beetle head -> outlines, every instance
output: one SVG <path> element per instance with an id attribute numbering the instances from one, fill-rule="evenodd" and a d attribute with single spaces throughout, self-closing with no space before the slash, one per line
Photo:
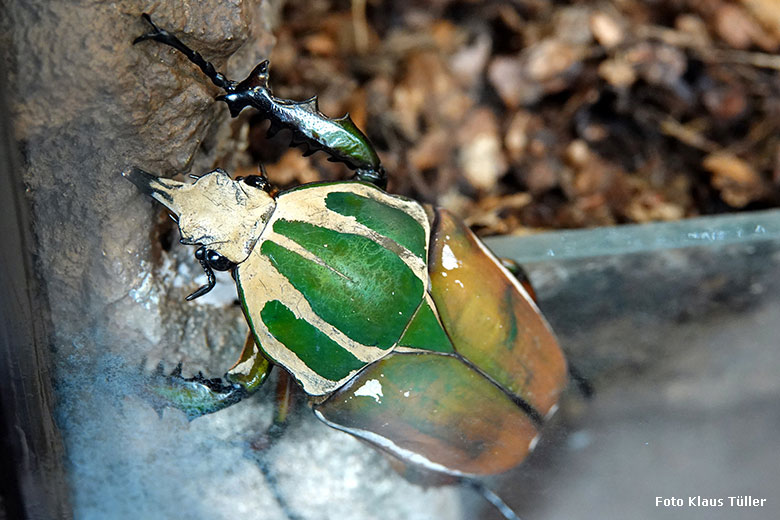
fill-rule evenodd
<path id="1" fill-rule="evenodd" d="M 122 173 L 142 191 L 167 207 L 173 214 L 179 226 L 183 243 L 191 245 L 201 245 L 225 257 L 236 265 L 247 258 L 258 239 L 276 204 L 272 196 L 264 190 L 233 179 L 223 170 L 218 169 L 204 175 L 191 184 L 164 178 L 159 178 L 135 167 Z"/>

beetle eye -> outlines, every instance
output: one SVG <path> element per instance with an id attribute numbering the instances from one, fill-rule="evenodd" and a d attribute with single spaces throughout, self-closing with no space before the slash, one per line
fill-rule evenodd
<path id="1" fill-rule="evenodd" d="M 210 267 L 218 271 L 226 271 L 230 269 L 235 266 L 232 262 L 224 256 L 212 250 L 207 250 L 205 253 L 205 258 Z"/>
<path id="2" fill-rule="evenodd" d="M 257 175 L 250 175 L 241 179 L 245 184 L 253 187 L 267 191 L 270 189 L 270 184 L 265 176 Z"/>

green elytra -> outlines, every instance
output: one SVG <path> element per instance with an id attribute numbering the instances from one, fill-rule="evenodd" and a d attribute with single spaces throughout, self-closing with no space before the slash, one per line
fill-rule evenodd
<path id="1" fill-rule="evenodd" d="M 356 436 L 409 465 L 437 473 L 459 477 L 500 473 L 518 464 L 535 445 L 541 425 L 552 412 L 566 380 L 566 363 L 552 332 L 525 289 L 464 225 L 445 212 L 384 191 L 385 173 L 367 138 L 345 117 L 334 121 L 319 113 L 313 101 L 302 104 L 273 97 L 267 86 L 267 61 L 260 65 L 241 84 L 226 79 L 198 54 L 145 17 L 154 30 L 135 41 L 152 39 L 179 49 L 228 94 L 221 96 L 234 116 L 247 105 L 257 109 L 275 125 L 289 127 L 313 147 L 357 169 L 353 181 L 308 184 L 273 195 L 264 176 L 235 179 L 218 169 L 189 184 L 157 177 L 134 167 L 123 175 L 172 212 L 178 222 L 183 243 L 200 246 L 195 255 L 209 276 L 209 284 L 190 296 L 196 298 L 213 287 L 212 269 L 232 270 L 251 334 L 236 364 L 221 378 L 182 378 L 178 369 L 169 376 L 157 375 L 147 385 L 155 405 L 177 407 L 191 419 L 220 410 L 256 392 L 276 364 L 310 396 L 315 415 L 328 425 Z M 302 108 L 308 117 L 295 119 Z"/>

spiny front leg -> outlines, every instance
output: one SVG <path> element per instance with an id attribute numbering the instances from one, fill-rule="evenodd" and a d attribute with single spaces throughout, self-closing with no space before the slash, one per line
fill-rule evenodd
<path id="1" fill-rule="evenodd" d="M 145 13 L 141 16 L 152 26 L 152 31 L 136 38 L 133 42 L 134 45 L 146 40 L 153 40 L 172 47 L 181 52 L 192 62 L 199 67 L 206 76 L 218 87 L 224 89 L 228 94 L 235 90 L 236 82 L 227 79 L 224 75 L 217 71 L 215 67 L 198 53 L 190 48 L 169 32 L 160 28 L 153 22 L 148 14 Z"/>
<path id="2" fill-rule="evenodd" d="M 340 162 L 355 170 L 353 179 L 373 184 L 384 189 L 387 183 L 387 175 L 373 146 L 365 135 L 347 115 L 339 118 L 329 118 L 320 112 L 316 97 L 303 101 L 296 101 L 278 98 L 273 95 L 268 84 L 269 62 L 265 60 L 256 66 L 248 76 L 240 82 L 230 80 L 216 70 L 212 64 L 173 35 L 154 24 L 148 14 L 143 14 L 144 19 L 152 26 L 152 31 L 135 39 L 134 44 L 147 40 L 153 40 L 172 47 L 183 53 L 192 62 L 216 85 L 224 90 L 226 94 L 216 97 L 228 105 L 231 115 L 235 118 L 245 108 L 252 107 L 270 122 L 269 137 L 284 127 L 292 132 L 292 144 L 305 146 L 305 154 L 322 151 L 330 156 L 330 160 Z"/>
<path id="3" fill-rule="evenodd" d="M 223 409 L 253 394 L 263 384 L 271 370 L 272 365 L 262 354 L 255 344 L 251 330 L 246 339 L 239 361 L 221 378 L 206 378 L 201 373 L 191 378 L 182 378 L 180 363 L 169 376 L 163 375 L 162 368 L 146 383 L 147 397 L 158 412 L 167 407 L 174 407 L 184 412 L 189 420 Z"/>
<path id="4" fill-rule="evenodd" d="M 534 302 L 538 302 L 535 290 L 526 272 L 523 267 L 513 260 L 508 258 L 499 258 L 501 265 L 509 271 L 519 282 L 533 300 Z"/>

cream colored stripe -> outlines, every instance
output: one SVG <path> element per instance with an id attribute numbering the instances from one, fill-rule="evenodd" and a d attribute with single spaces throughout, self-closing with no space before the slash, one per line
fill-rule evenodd
<path id="1" fill-rule="evenodd" d="M 427 276 L 427 266 L 425 262 L 403 246 L 380 234 L 374 230 L 358 222 L 355 217 L 342 215 L 328 209 L 325 202 L 328 193 L 340 191 L 354 193 L 371 199 L 409 214 L 417 221 L 426 237 L 430 237 L 430 226 L 424 210 L 418 203 L 385 194 L 374 188 L 357 184 L 348 184 L 349 190 L 338 190 L 336 186 L 327 186 L 302 189 L 280 196 L 278 200 L 278 211 L 275 212 L 274 221 L 278 219 L 302 221 L 338 232 L 363 235 L 389 250 L 388 243 L 392 242 L 399 250 L 399 256 L 415 275 L 423 281 L 426 289 L 430 286 L 425 283 Z M 273 221 L 265 229 L 272 229 Z M 429 242 L 426 240 L 426 257 Z"/>
<path id="2" fill-rule="evenodd" d="M 435 303 L 433 300 L 432 295 L 428 292 L 426 292 L 424 298 L 427 303 L 432 310 L 437 320 L 442 326 L 443 327 L 439 313 Z"/>
<path id="3" fill-rule="evenodd" d="M 393 350 L 394 353 L 407 354 L 417 354 L 433 352 L 424 349 L 416 348 L 401 346 L 396 346 Z"/>
<path id="4" fill-rule="evenodd" d="M 263 322 L 259 313 L 268 301 L 278 300 L 287 305 L 296 317 L 307 321 L 361 360 L 370 363 L 390 353 L 394 348 L 385 350 L 359 344 L 314 313 L 305 297 L 288 281 L 259 250 L 248 259 L 254 265 L 244 271 L 248 276 L 241 276 L 248 308 L 254 312 L 251 317 L 264 350 L 280 364 L 292 372 L 309 395 L 321 395 L 331 392 L 353 377 L 357 369 L 339 381 L 332 381 L 320 375 L 310 368 L 293 352 L 273 337 Z M 256 247 L 261 247 L 263 241 L 271 238 L 280 245 L 320 265 L 326 264 L 292 240 L 272 232 L 273 224 L 278 219 L 303 221 L 338 232 L 358 234 L 365 236 L 386 248 L 389 239 L 351 218 L 329 210 L 324 203 L 327 194 L 334 191 L 346 191 L 367 197 L 411 215 L 421 226 L 426 237 L 430 237 L 430 224 L 423 208 L 415 202 L 388 195 L 373 188 L 352 183 L 347 190 L 338 190 L 331 186 L 307 188 L 284 194 L 277 199 L 277 208 L 257 243 Z M 423 283 L 426 299 L 431 300 L 427 293 L 431 281 L 424 261 L 399 244 L 396 249 L 404 262 Z"/>
<path id="5" fill-rule="evenodd" d="M 339 381 L 333 381 L 322 376 L 307 365 L 294 353 L 272 335 L 261 318 L 260 313 L 266 303 L 272 299 L 279 299 L 279 292 L 278 285 L 280 276 L 266 258 L 258 254 L 252 257 L 253 269 L 243 271 L 247 274 L 239 276 L 254 330 L 262 347 L 274 361 L 286 368 L 294 376 L 309 395 L 321 395 L 331 392 L 342 385 L 355 374 L 355 370 Z M 258 272 L 257 267 L 266 269 Z"/>
<path id="6" fill-rule="evenodd" d="M 363 236 L 390 250 L 392 246 L 388 248 L 388 241 L 392 243 L 398 250 L 399 257 L 415 275 L 422 280 L 427 273 L 427 267 L 424 261 L 403 246 L 382 235 L 360 223 L 353 217 L 343 215 L 329 210 L 322 204 L 322 210 L 308 214 L 304 212 L 293 212 L 285 211 L 277 213 L 277 219 L 291 221 L 301 221 L 337 232 Z M 274 220 L 270 223 L 272 228 Z"/>
<path id="7" fill-rule="evenodd" d="M 321 395 L 331 392 L 343 384 L 354 375 L 355 371 L 339 381 L 332 381 L 320 375 L 306 365 L 297 355 L 282 344 L 270 333 L 258 315 L 258 319 L 252 318 L 255 329 L 264 350 L 278 363 L 288 369 L 299 382 L 308 395 Z"/>
<path id="8" fill-rule="evenodd" d="M 386 355 L 390 349 L 384 350 L 376 347 L 360 344 L 320 317 L 312 308 L 301 292 L 293 286 L 285 276 L 278 272 L 268 258 L 263 255 L 258 255 L 259 267 L 264 287 L 262 293 L 265 297 L 256 303 L 256 309 L 260 312 L 266 303 L 273 300 L 278 300 L 287 306 L 298 319 L 302 319 L 318 329 L 332 340 L 363 362 L 372 362 Z M 321 262 L 320 260 L 291 240 L 280 235 L 272 234 L 269 239 L 281 246 L 299 254 L 310 261 Z"/>

